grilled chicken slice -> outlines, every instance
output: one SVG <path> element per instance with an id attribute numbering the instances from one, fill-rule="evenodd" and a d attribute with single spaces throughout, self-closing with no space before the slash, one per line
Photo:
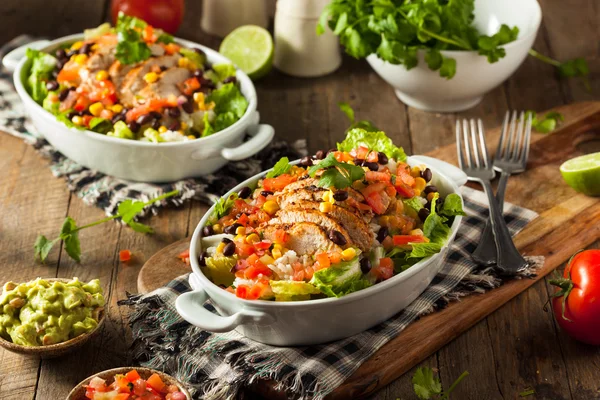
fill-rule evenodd
<path id="1" fill-rule="evenodd" d="M 178 96 L 182 93 L 177 85 L 189 78 L 191 74 L 189 70 L 185 68 L 173 67 L 161 73 L 158 80 L 154 83 L 149 84 L 137 94 L 143 99 L 166 98 L 172 95 Z"/>
<path id="2" fill-rule="evenodd" d="M 302 222 L 293 225 L 287 224 L 267 225 L 262 233 L 265 239 L 274 241 L 275 237 L 275 232 L 279 229 L 284 229 L 289 235 L 289 240 L 286 242 L 285 247 L 294 251 L 299 255 L 312 255 L 318 252 L 335 251 L 342 251 L 340 247 L 329 240 L 327 233 L 317 224 L 306 222 Z"/>
<path id="3" fill-rule="evenodd" d="M 327 190 L 317 185 L 319 179 L 313 178 L 305 178 L 292 183 L 286 186 L 281 192 L 277 192 L 276 195 L 279 194 L 291 192 L 295 192 L 301 189 L 305 189 L 313 191 L 319 193 Z M 343 190 L 348 191 L 349 196 L 359 202 L 364 201 L 364 196 L 360 192 L 350 187 Z"/>

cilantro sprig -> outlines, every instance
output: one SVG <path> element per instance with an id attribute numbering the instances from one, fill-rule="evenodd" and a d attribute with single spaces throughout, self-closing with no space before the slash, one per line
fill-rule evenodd
<path id="1" fill-rule="evenodd" d="M 564 116 L 557 112 L 552 112 L 546 113 L 542 118 L 538 118 L 537 114 L 533 111 L 527 111 L 525 115 L 525 120 L 527 120 L 531 114 L 532 122 L 532 127 L 537 131 L 541 133 L 549 133 L 555 130 L 560 123 L 564 121 Z"/>
<path id="2" fill-rule="evenodd" d="M 274 165 L 273 170 L 268 173 L 267 172 L 266 178 L 274 178 L 283 174 L 287 173 L 291 170 L 292 166 L 289 162 L 289 158 L 287 157 L 283 157 Z"/>
<path id="3" fill-rule="evenodd" d="M 424 400 L 433 399 L 442 400 L 449 399 L 449 397 L 452 392 L 463 379 L 469 375 L 468 371 L 464 371 L 452 384 L 447 391 L 443 392 L 440 379 L 434 376 L 434 369 L 426 367 L 422 367 L 417 369 L 412 379 L 413 385 L 413 389 L 418 398 Z"/>
<path id="4" fill-rule="evenodd" d="M 117 19 L 116 28 L 118 41 L 115 54 L 116 58 L 124 65 L 133 64 L 149 59 L 152 53 L 149 47 L 141 38 L 140 31 L 147 26 L 146 22 L 140 19 L 126 15 L 120 11 Z"/>
<path id="5" fill-rule="evenodd" d="M 146 202 L 127 200 L 120 203 L 118 207 L 117 214 L 112 216 L 101 219 L 82 226 L 77 226 L 76 221 L 71 217 L 67 217 L 64 221 L 59 236 L 52 240 L 47 239 L 43 234 L 37 237 L 34 245 L 35 255 L 41 262 L 45 261 L 49 253 L 55 244 L 62 240 L 63 241 L 65 250 L 70 257 L 79 263 L 81 255 L 80 241 L 78 235 L 79 231 L 119 218 L 136 232 L 147 233 L 154 232 L 150 226 L 134 221 L 134 219 L 146 206 L 173 196 L 180 192 L 175 190 L 152 199 Z"/>
<path id="6" fill-rule="evenodd" d="M 337 161 L 332 152 L 328 156 L 317 164 L 309 168 L 308 172 L 311 177 L 315 177 L 317 171 L 324 169 L 325 170 L 320 177 L 318 182 L 318 186 L 328 188 L 344 189 L 352 185 L 355 181 L 364 179 L 365 173 L 362 167 L 342 162 Z"/>

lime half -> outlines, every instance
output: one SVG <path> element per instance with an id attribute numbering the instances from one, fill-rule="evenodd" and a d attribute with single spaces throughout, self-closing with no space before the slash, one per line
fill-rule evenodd
<path id="1" fill-rule="evenodd" d="M 568 160 L 560 166 L 560 171 L 567 184 L 577 191 L 590 196 L 600 196 L 600 152 L 585 155 Z"/>
<path id="2" fill-rule="evenodd" d="M 265 29 L 261 27 L 253 25 L 246 25 L 237 28 L 227 35 L 221 44 L 219 52 L 233 62 L 253 80 L 259 79 L 264 76 L 271 70 L 274 50 L 273 40 L 269 32 Z"/>

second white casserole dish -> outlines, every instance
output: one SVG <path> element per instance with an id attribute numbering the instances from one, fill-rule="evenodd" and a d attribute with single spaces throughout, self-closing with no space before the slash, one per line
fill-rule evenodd
<path id="1" fill-rule="evenodd" d="M 276 302 L 260 300 L 244 300 L 212 283 L 202 272 L 197 257 L 203 252 L 202 230 L 213 212 L 213 206 L 199 222 L 192 237 L 190 251 L 190 260 L 193 272 L 189 280 L 193 291 L 180 295 L 176 302 L 177 311 L 190 323 L 208 331 L 223 332 L 234 330 L 247 337 L 266 344 L 281 346 L 306 345 L 324 343 L 348 337 L 370 328 L 390 318 L 405 308 L 423 292 L 442 268 L 445 257 L 462 221 L 462 216 L 455 217 L 448 240 L 440 252 L 419 262 L 402 273 L 375 285 L 339 298 L 331 298 L 294 302 Z M 433 182 L 444 197 L 454 192 L 460 196 L 459 187 L 466 183 L 466 176 L 454 166 L 428 157 L 414 156 L 407 159 L 410 166 L 425 164 L 434 174 Z M 266 171 L 240 184 L 225 195 L 233 193 L 265 176 Z M 202 305 L 209 299 L 221 315 L 214 314 L 205 309 Z"/>

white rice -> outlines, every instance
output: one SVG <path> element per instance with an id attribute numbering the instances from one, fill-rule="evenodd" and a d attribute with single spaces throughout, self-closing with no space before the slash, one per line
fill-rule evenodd
<path id="1" fill-rule="evenodd" d="M 268 266 L 275 274 L 279 280 L 293 280 L 294 270 L 292 264 L 299 261 L 297 254 L 293 250 L 289 250 L 274 262 L 276 263 L 268 265 Z"/>

